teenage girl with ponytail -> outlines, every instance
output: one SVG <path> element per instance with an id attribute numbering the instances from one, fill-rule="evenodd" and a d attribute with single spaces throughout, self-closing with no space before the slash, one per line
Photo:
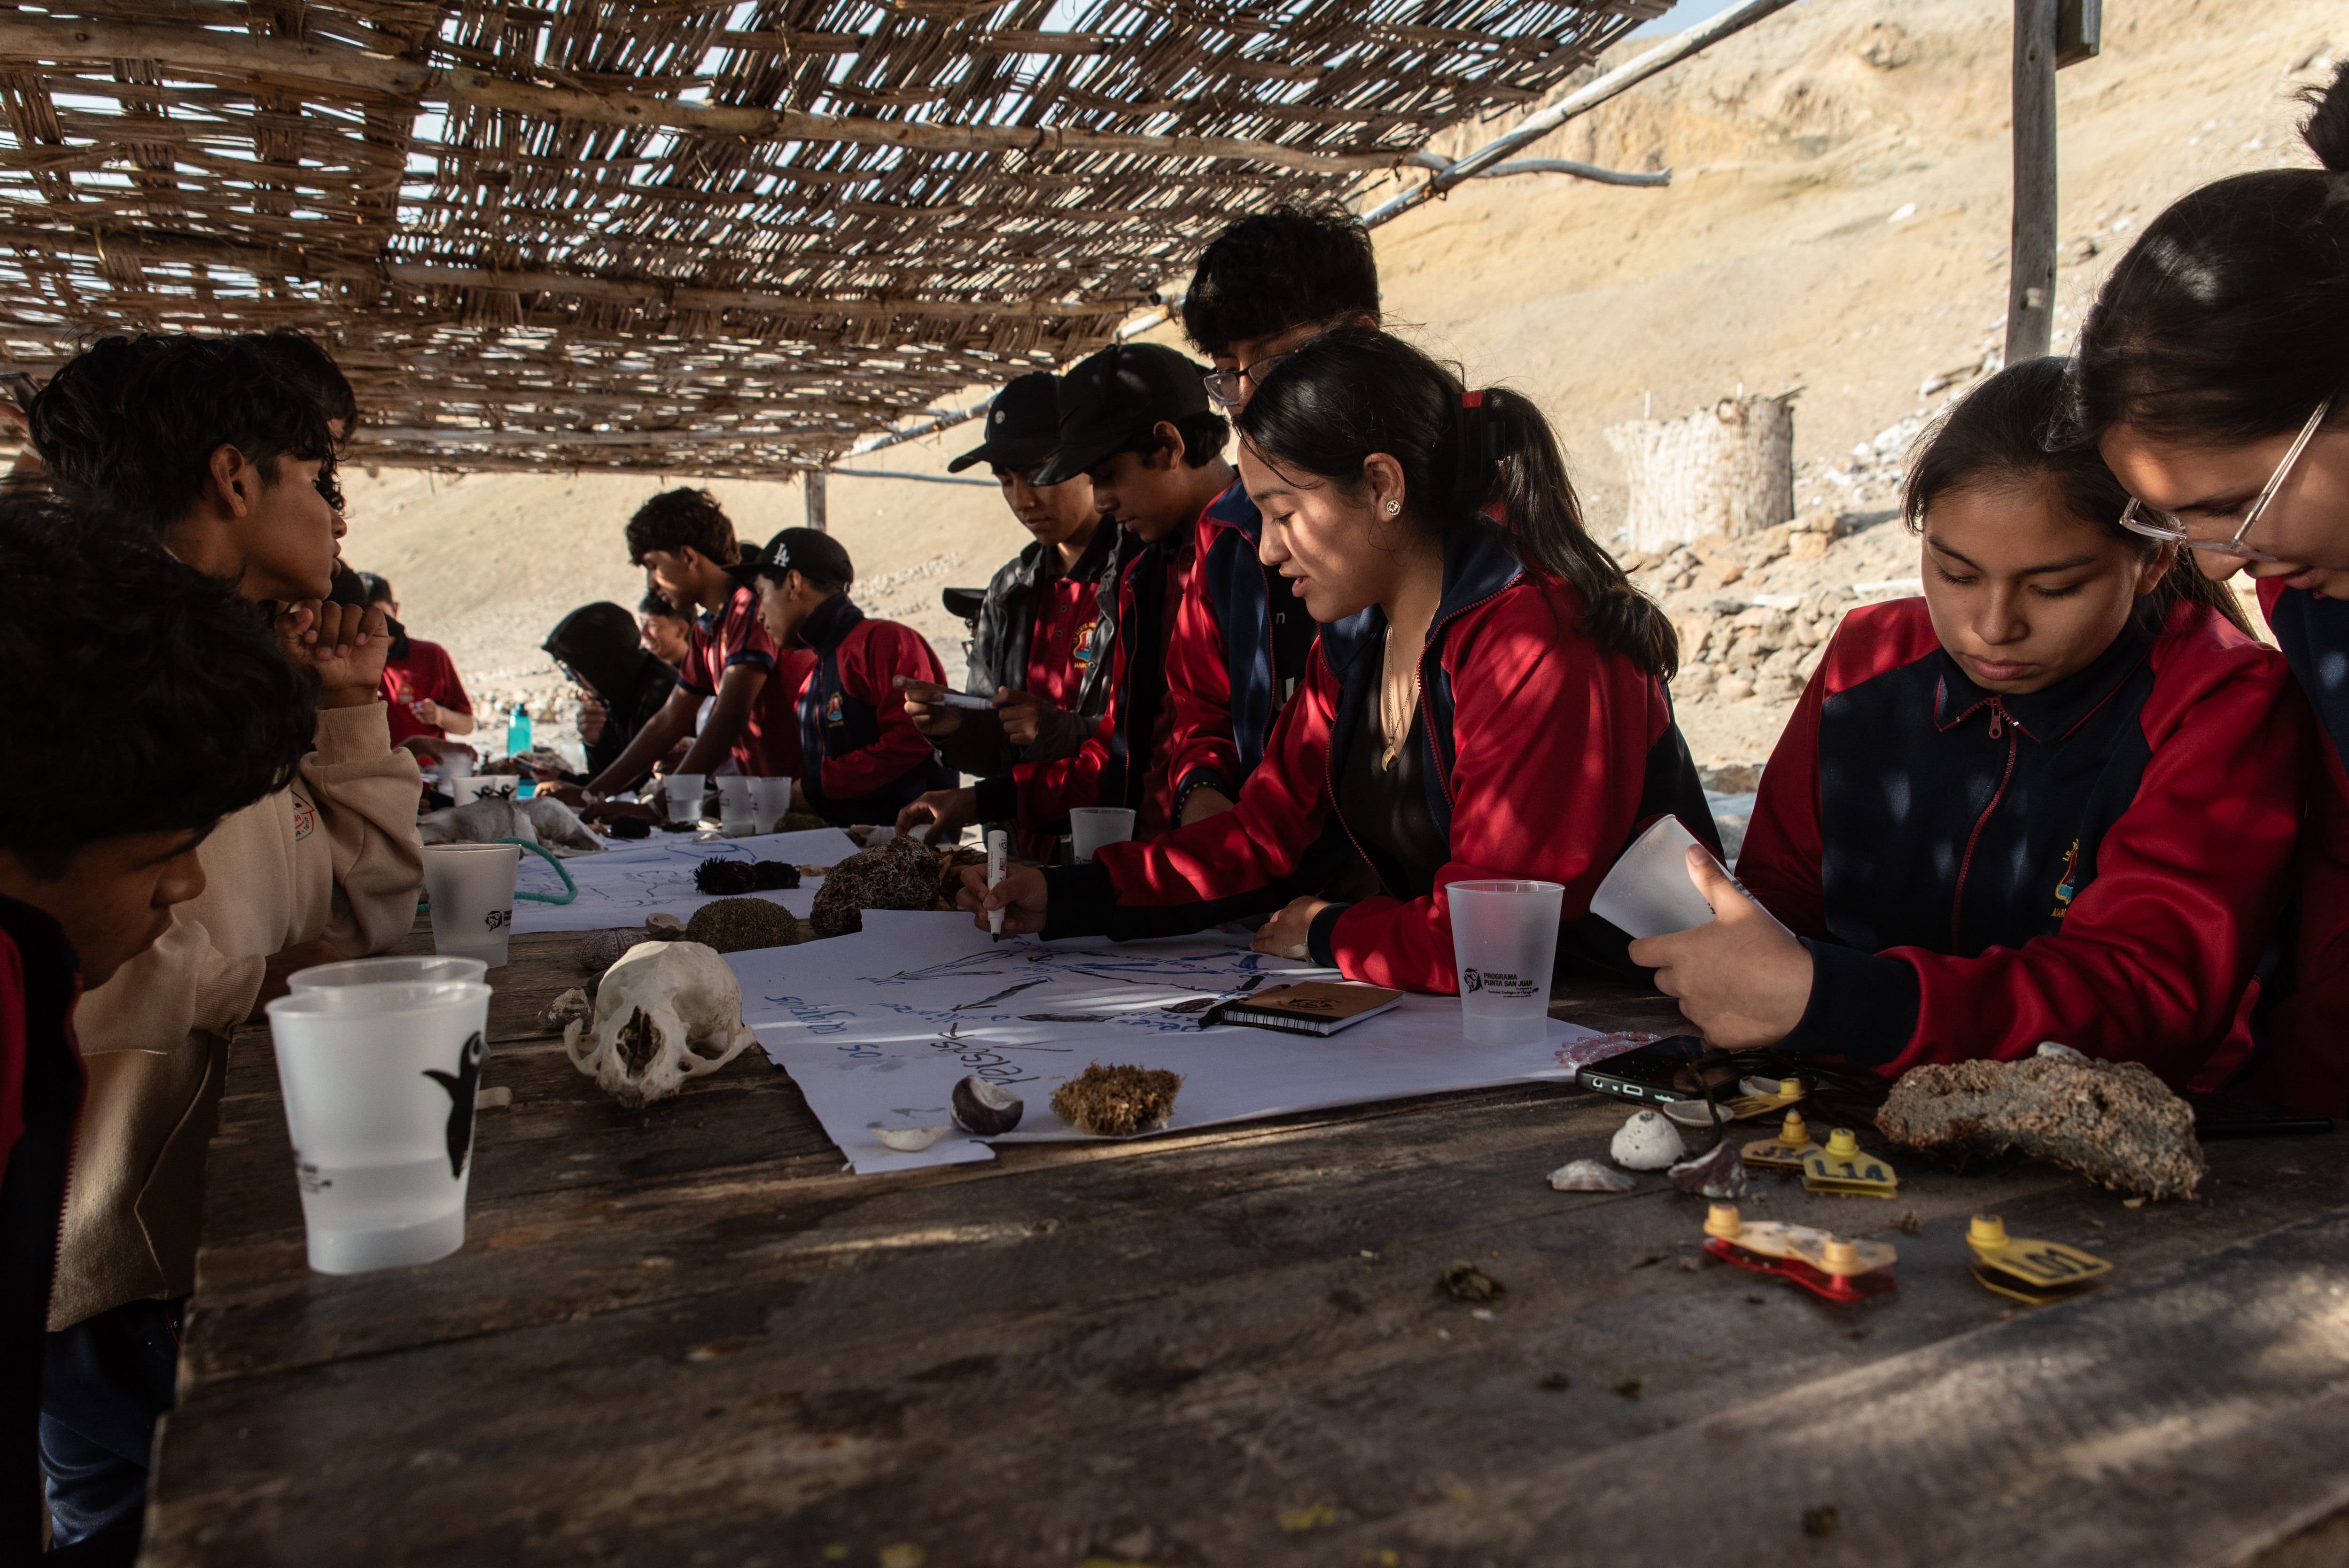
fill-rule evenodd
<path id="1" fill-rule="evenodd" d="M 1143 843 L 1109 845 L 1087 866 L 1013 872 L 993 891 L 968 876 L 963 907 L 1006 909 L 1008 931 L 1133 939 L 1191 932 L 1245 914 L 1276 912 L 1257 935 L 1257 948 L 1336 966 L 1350 977 L 1425 993 L 1456 990 L 1446 886 L 1464 878 L 1535 878 L 1563 883 L 1561 959 L 1570 968 L 1626 974 L 1623 934 L 1587 913 L 1594 889 L 1638 831 L 1668 812 L 1709 843 L 1718 840 L 1664 690 L 1676 664 L 1672 629 L 1586 531 L 1553 435 L 1538 412 L 1513 393 L 1470 390 L 1426 356 L 1386 334 L 1352 327 L 1328 333 L 1285 357 L 1239 412 L 1241 480 L 1264 517 L 1260 557 L 1288 578 L 1322 630 L 1299 693 L 1285 708 L 1235 808 Z M 1313 897 L 1350 840 L 1379 876 L 1380 892 L 1350 904 Z"/>
<path id="2" fill-rule="evenodd" d="M 2175 548 L 2119 526 L 2128 497 L 2092 448 L 2047 448 L 2064 400 L 2064 361 L 2041 358 L 2002 370 L 1952 409 L 1912 469 L 1904 502 L 1908 526 L 1922 536 L 1924 596 L 1857 608 L 1840 624 L 1769 761 L 1737 871 L 1750 899 L 1710 865 L 1691 869 L 1717 913 L 1710 924 L 1630 945 L 1714 1044 L 1828 1054 L 1893 1075 L 1921 1062 L 2026 1056 L 2050 1039 L 2098 1057 L 2139 1060 L 2180 1091 L 2224 1087 L 2253 1052 L 2248 1008 L 2288 890 L 2312 723 L 2281 656 L 2251 636 L 2230 591 L 2185 566 Z"/>
<path id="3" fill-rule="evenodd" d="M 2323 167 L 2261 171 L 2221 180 L 2188 194 L 2158 217 L 2114 269 L 2081 333 L 2073 383 L 2072 435 L 2097 446 L 2130 497 L 2128 525 L 2186 548 L 2202 573 L 2221 579 L 2247 567 L 2274 634 L 2330 740 L 2312 752 L 2311 816 L 2299 866 L 2299 934 L 2267 1018 L 2275 1048 L 2250 1085 L 2269 1099 L 2340 1117 L 2349 1109 L 2349 65 L 2341 67 L 2328 89 L 2313 90 L 2302 136 Z"/>

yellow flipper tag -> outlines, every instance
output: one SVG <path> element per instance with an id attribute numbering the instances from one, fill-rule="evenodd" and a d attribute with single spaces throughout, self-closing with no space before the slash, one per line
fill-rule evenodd
<path id="1" fill-rule="evenodd" d="M 1879 1158 L 1862 1151 L 1851 1129 L 1832 1129 L 1826 1147 L 1803 1157 L 1804 1187 L 1810 1191 L 1893 1198 L 1897 1193 L 1898 1178 L 1890 1167 Z"/>
<path id="2" fill-rule="evenodd" d="M 1744 1079 L 1739 1087 L 1746 1092 L 1721 1102 L 1735 1119 L 1747 1119 L 1772 1114 L 1798 1103 L 1806 1093 L 1800 1078 L 1788 1078 L 1778 1080 L 1774 1089 L 1764 1079 L 1751 1078 Z"/>
<path id="3" fill-rule="evenodd" d="M 1966 1241 L 1977 1258 L 1968 1266 L 1978 1281 L 1996 1294 L 2033 1305 L 2062 1300 L 2089 1288 L 2098 1277 L 2110 1272 L 2110 1263 L 2059 1243 L 2008 1236 L 2000 1216 L 1977 1214 L 1971 1221 Z"/>
<path id="4" fill-rule="evenodd" d="M 1747 1143 L 1743 1150 L 1743 1160 L 1749 1168 L 1801 1171 L 1806 1157 L 1819 1150 L 1819 1146 L 1811 1140 L 1805 1120 L 1799 1113 L 1791 1110 L 1786 1113 L 1780 1133 L 1775 1138 Z"/>

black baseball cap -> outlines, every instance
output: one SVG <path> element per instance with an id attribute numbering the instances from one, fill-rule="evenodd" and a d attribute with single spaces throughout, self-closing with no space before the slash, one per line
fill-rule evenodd
<path id="1" fill-rule="evenodd" d="M 1174 349 L 1155 344 L 1129 343 L 1113 346 L 1082 361 L 1061 378 L 1058 404 L 1059 451 L 1033 480 L 1039 487 L 1060 483 L 1085 472 L 1161 422 L 1173 422 L 1210 410 L 1204 377 L 1209 369 Z"/>
<path id="2" fill-rule="evenodd" d="M 854 583 L 854 567 L 846 549 L 829 534 L 811 528 L 798 527 L 781 530 L 760 551 L 729 571 L 738 583 L 756 589 L 760 577 L 770 577 L 780 583 L 784 573 L 796 569 L 812 581 L 847 585 Z"/>
<path id="3" fill-rule="evenodd" d="M 954 474 L 983 461 L 1000 470 L 1024 470 L 1050 458 L 1059 445 L 1058 420 L 1059 375 L 1039 370 L 1018 377 L 1004 386 L 989 405 L 983 444 L 952 459 L 947 471 Z"/>

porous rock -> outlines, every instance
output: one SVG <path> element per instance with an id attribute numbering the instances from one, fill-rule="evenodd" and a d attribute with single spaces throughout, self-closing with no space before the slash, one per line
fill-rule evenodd
<path id="1" fill-rule="evenodd" d="M 797 920 L 781 905 L 757 898 L 726 898 L 704 905 L 694 913 L 685 929 L 685 940 L 708 945 L 720 954 L 793 944 L 801 940 Z"/>
<path id="2" fill-rule="evenodd" d="M 2189 1198 L 2207 1169 L 2189 1106 L 2147 1068 L 2136 1063 L 2034 1057 L 2010 1062 L 1975 1061 L 1920 1066 L 1901 1076 L 1877 1118 L 1878 1128 L 1897 1143 L 1951 1157 L 2012 1151 L 2051 1161 L 2112 1190 L 2153 1198 Z"/>
<path id="3" fill-rule="evenodd" d="M 827 938 L 861 931 L 863 910 L 929 911 L 940 907 L 940 858 L 919 841 L 900 836 L 858 852 L 831 869 L 814 896 L 810 922 L 817 937 Z"/>
<path id="4" fill-rule="evenodd" d="M 1747 1173 L 1739 1146 L 1724 1140 L 1702 1156 L 1671 1166 L 1667 1174 L 1676 1191 L 1722 1201 L 1734 1201 L 1744 1196 L 1747 1182 Z"/>
<path id="5" fill-rule="evenodd" d="M 1170 1117 L 1183 1078 L 1170 1070 L 1093 1064 L 1053 1090 L 1050 1102 L 1052 1112 L 1079 1130 L 1098 1136 L 1122 1136 L 1162 1127 Z"/>

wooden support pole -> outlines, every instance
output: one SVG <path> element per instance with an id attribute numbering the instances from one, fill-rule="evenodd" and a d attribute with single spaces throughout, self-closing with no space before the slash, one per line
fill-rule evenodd
<path id="1" fill-rule="evenodd" d="M 802 479 L 805 488 L 806 526 L 819 532 L 828 532 L 826 481 L 828 471 L 821 468 L 807 469 Z"/>
<path id="2" fill-rule="evenodd" d="M 2055 78 L 2060 0 L 2015 0 L 2013 52 L 2013 206 L 2010 253 L 2010 296 L 2003 358 L 2008 366 L 2048 355 L 2051 349 L 2056 280 L 2058 199 Z"/>

